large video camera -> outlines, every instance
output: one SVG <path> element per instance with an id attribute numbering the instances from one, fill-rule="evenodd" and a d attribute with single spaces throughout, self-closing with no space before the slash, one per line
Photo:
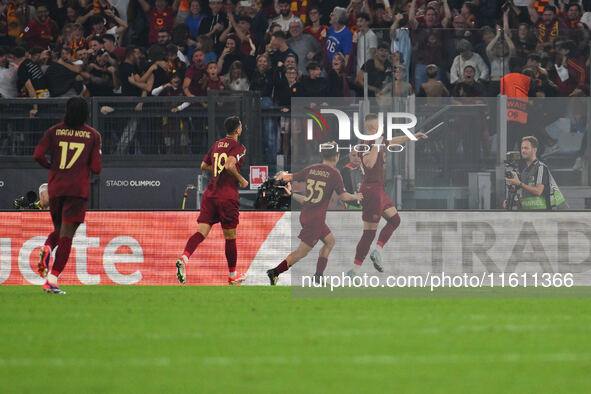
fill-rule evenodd
<path id="1" fill-rule="evenodd" d="M 506 158 L 504 162 L 505 168 L 505 178 L 514 178 L 513 172 L 520 173 L 520 163 L 522 159 L 520 152 L 514 151 L 510 151 L 506 153 Z M 514 185 L 506 185 L 506 199 L 507 203 L 506 208 L 508 210 L 513 210 L 514 207 L 521 208 L 521 201 L 519 196 L 517 192 L 518 188 Z"/>
<path id="2" fill-rule="evenodd" d="M 255 203 L 255 209 L 274 210 L 288 210 L 290 206 L 290 196 L 283 187 L 288 187 L 288 183 L 282 180 L 278 180 L 273 178 L 269 178 L 258 189 L 257 197 Z"/>
<path id="3" fill-rule="evenodd" d="M 25 196 L 21 196 L 17 198 L 13 201 L 13 205 L 14 209 L 38 209 L 36 203 L 38 200 L 37 193 L 33 191 L 28 191 Z"/>

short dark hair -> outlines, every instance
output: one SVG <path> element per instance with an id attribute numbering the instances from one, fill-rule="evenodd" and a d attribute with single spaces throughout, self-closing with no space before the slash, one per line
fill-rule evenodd
<path id="1" fill-rule="evenodd" d="M 306 69 L 307 71 L 316 69 L 321 68 L 321 66 L 318 62 L 312 61 L 311 61 L 307 64 Z"/>
<path id="2" fill-rule="evenodd" d="M 291 4 L 291 0 L 278 0 L 278 4 Z"/>
<path id="3" fill-rule="evenodd" d="M 519 73 L 523 67 L 524 63 L 521 57 L 514 56 L 509 59 L 509 71 L 512 73 Z"/>
<path id="4" fill-rule="evenodd" d="M 329 141 L 321 144 L 323 146 L 320 153 L 323 160 L 331 160 L 339 155 L 338 146 L 338 144 L 334 141 Z M 330 145 L 331 146 L 330 148 L 326 147 Z"/>
<path id="5" fill-rule="evenodd" d="M 286 33 L 281 30 L 279 30 L 272 34 L 273 37 L 278 38 L 285 40 L 286 40 Z"/>
<path id="6" fill-rule="evenodd" d="M 241 123 L 241 122 L 238 116 L 229 116 L 231 117 L 227 117 L 224 121 L 224 128 L 226 132 L 226 134 L 235 134 L 237 130 Z"/>
<path id="7" fill-rule="evenodd" d="M 544 12 L 548 10 L 548 11 L 552 11 L 555 15 L 557 11 L 556 12 L 556 7 L 550 5 L 546 5 L 548 6 L 545 6 L 543 10 Z"/>
<path id="8" fill-rule="evenodd" d="M 104 40 L 108 40 L 112 42 L 115 42 L 116 40 L 114 35 L 110 34 L 106 34 L 102 36 L 103 40 L 104 42 Z"/>
<path id="9" fill-rule="evenodd" d="M 162 28 L 157 32 L 160 33 L 168 33 L 166 34 L 171 35 L 171 33 L 169 29 L 167 28 Z"/>
<path id="10" fill-rule="evenodd" d="M 538 139 L 536 137 L 532 136 L 526 136 L 522 138 L 521 142 L 527 141 L 530 142 L 530 143 L 532 147 L 537 149 L 539 145 Z"/>
<path id="11" fill-rule="evenodd" d="M 537 53 L 531 53 L 527 56 L 527 60 L 533 60 L 531 61 L 541 62 L 541 56 Z"/>
<path id="12" fill-rule="evenodd" d="M 69 55 L 73 55 L 73 49 L 69 47 L 63 46 L 60 50 L 60 57 L 62 51 L 66 51 Z"/>
<path id="13" fill-rule="evenodd" d="M 357 14 L 357 18 L 361 18 L 367 20 L 365 21 L 369 21 L 371 20 L 369 14 L 366 12 L 361 12 Z"/>
<path id="14" fill-rule="evenodd" d="M 243 21 L 248 23 L 251 24 L 252 24 L 252 18 L 251 18 L 247 16 L 241 16 L 238 18 L 238 22 L 243 22 Z"/>
<path id="15" fill-rule="evenodd" d="M 104 44 L 104 40 L 102 36 L 97 36 L 99 35 L 92 37 L 90 41 L 96 41 L 100 44 L 102 45 Z"/>
<path id="16" fill-rule="evenodd" d="M 89 26 L 92 26 L 96 24 L 103 24 L 103 26 L 105 22 L 102 16 L 98 15 L 94 15 L 89 18 L 88 23 Z"/>
<path id="17" fill-rule="evenodd" d="M 137 47 L 132 45 L 130 45 L 126 47 L 124 55 L 124 59 L 126 59 L 133 55 Z"/>
<path id="18" fill-rule="evenodd" d="M 79 128 L 83 126 L 88 120 L 89 112 L 87 101 L 82 97 L 72 97 L 67 101 L 66 106 L 66 110 L 64 118 L 64 122 L 68 127 L 73 128 Z"/>
<path id="19" fill-rule="evenodd" d="M 42 47 L 38 46 L 33 46 L 29 51 L 30 55 L 35 55 L 40 54 L 45 50 Z"/>
<path id="20" fill-rule="evenodd" d="M 11 51 L 12 55 L 19 59 L 25 56 L 26 54 L 26 49 L 20 46 L 16 46 L 18 47 L 14 47 Z"/>

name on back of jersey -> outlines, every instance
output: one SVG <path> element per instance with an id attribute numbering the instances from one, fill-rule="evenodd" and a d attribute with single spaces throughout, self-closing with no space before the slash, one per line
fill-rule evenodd
<path id="1" fill-rule="evenodd" d="M 91 133 L 88 131 L 84 130 L 62 129 L 57 129 L 55 133 L 57 137 L 58 136 L 71 136 L 89 139 L 91 139 Z"/>

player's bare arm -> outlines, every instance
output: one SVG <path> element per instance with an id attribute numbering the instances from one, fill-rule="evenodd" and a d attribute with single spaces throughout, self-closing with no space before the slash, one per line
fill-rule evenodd
<path id="1" fill-rule="evenodd" d="M 362 160 L 364 165 L 369 168 L 373 168 L 374 167 L 378 157 L 380 150 L 380 149 L 379 145 L 382 144 L 382 138 L 378 138 L 380 139 L 376 140 L 370 151 L 363 156 L 362 155 Z"/>
<path id="2" fill-rule="evenodd" d="M 344 192 L 338 196 L 341 201 L 362 201 L 363 199 L 363 194 L 358 192 L 353 194 L 346 192 Z"/>
<path id="3" fill-rule="evenodd" d="M 201 165 L 201 169 L 204 171 L 212 172 L 212 165 L 208 164 L 204 162 L 202 162 Z"/>
<path id="4" fill-rule="evenodd" d="M 411 140 L 410 139 L 407 135 L 403 136 L 395 137 L 390 140 L 390 144 L 403 144 Z M 421 132 L 417 133 L 413 135 L 418 139 L 427 139 L 428 137 L 427 135 Z"/>
<path id="5" fill-rule="evenodd" d="M 237 163 L 236 157 L 232 156 L 229 156 L 225 163 L 224 168 L 230 174 L 235 178 L 241 188 L 246 188 L 248 185 L 248 181 L 243 177 L 240 174 L 236 168 L 236 161 Z"/>

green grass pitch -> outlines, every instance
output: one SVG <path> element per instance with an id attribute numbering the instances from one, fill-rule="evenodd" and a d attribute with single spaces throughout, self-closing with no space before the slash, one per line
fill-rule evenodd
<path id="1" fill-rule="evenodd" d="M 214 393 L 343 392 L 460 393 L 591 392 L 591 299 L 547 298 L 484 298 L 328 299 L 292 298 L 288 287 L 118 287 L 64 286 L 67 296 L 45 295 L 38 286 L 0 286 L 0 392 L 5 393 L 57 392 L 62 393 Z"/>

